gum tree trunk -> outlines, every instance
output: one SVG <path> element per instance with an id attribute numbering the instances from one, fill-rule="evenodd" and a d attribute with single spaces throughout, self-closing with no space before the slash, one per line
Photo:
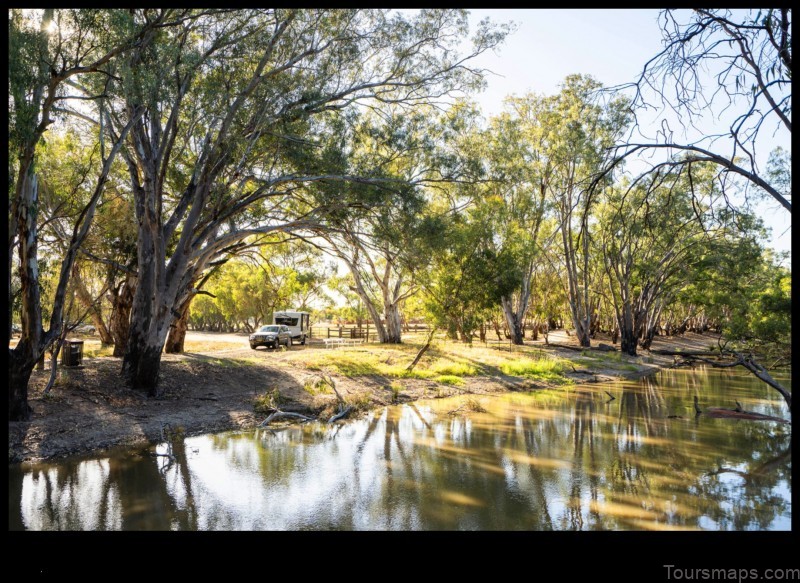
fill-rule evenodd
<path id="1" fill-rule="evenodd" d="M 110 321 L 110 325 L 114 346 L 113 356 L 118 357 L 123 357 L 125 353 L 130 331 L 130 315 L 132 307 L 136 284 L 136 277 L 128 276 L 118 289 L 112 291 L 112 312 Z"/>
<path id="2" fill-rule="evenodd" d="M 184 344 L 186 335 L 188 328 L 188 324 L 191 301 L 191 295 L 182 305 L 179 311 L 180 315 L 170 327 L 166 342 L 164 349 L 164 353 L 173 353 L 178 354 L 184 352 Z"/>
<path id="3" fill-rule="evenodd" d="M 9 374 L 8 378 L 9 388 L 9 421 L 26 421 L 30 419 L 32 410 L 28 403 L 28 384 L 36 362 L 28 345 L 18 350 L 10 351 Z"/>
<path id="4" fill-rule="evenodd" d="M 402 329 L 401 316 L 398 304 L 396 303 L 389 303 L 384 306 L 384 310 L 386 325 L 386 338 L 381 342 L 398 344 L 402 342 Z"/>
<path id="5" fill-rule="evenodd" d="M 523 321 L 519 311 L 514 309 L 511 298 L 504 296 L 501 299 L 501 304 L 508 328 L 510 337 L 512 344 L 518 345 L 522 345 L 524 342 Z"/>

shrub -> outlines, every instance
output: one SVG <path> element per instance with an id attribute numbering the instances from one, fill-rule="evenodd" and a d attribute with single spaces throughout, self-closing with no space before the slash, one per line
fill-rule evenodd
<path id="1" fill-rule="evenodd" d="M 280 394 L 279 389 L 275 388 L 267 392 L 254 398 L 254 411 L 261 413 L 265 413 L 277 408 L 282 404 L 288 401 Z"/>

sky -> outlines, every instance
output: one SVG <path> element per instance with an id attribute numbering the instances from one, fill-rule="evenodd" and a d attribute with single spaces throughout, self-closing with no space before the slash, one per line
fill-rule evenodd
<path id="1" fill-rule="evenodd" d="M 487 89 L 475 98 L 486 116 L 502 112 L 504 97 L 513 94 L 520 95 L 530 91 L 545 94 L 557 93 L 560 84 L 567 75 L 575 73 L 590 74 L 608 87 L 634 81 L 647 61 L 661 49 L 661 35 L 657 20 L 658 10 L 604 9 L 476 9 L 470 11 L 470 25 L 472 30 L 480 20 L 487 17 L 496 22 L 514 21 L 518 27 L 497 50 L 485 53 L 474 60 L 473 65 L 493 71 L 487 77 Z M 759 205 L 758 212 L 772 232 L 770 246 L 780 251 L 790 251 L 791 223 L 789 214 L 775 202 Z M 775 141 L 791 152 L 790 136 L 782 140 Z M 769 148 L 763 148 L 765 165 L 767 152 L 773 147 L 771 142 Z"/>

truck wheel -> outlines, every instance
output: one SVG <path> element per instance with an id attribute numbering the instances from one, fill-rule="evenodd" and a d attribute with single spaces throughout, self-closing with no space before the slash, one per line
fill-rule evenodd
<path id="1" fill-rule="evenodd" d="M 293 340 L 291 336 L 290 335 L 287 341 L 287 345 L 286 343 L 287 348 L 290 348 L 293 344 Z"/>

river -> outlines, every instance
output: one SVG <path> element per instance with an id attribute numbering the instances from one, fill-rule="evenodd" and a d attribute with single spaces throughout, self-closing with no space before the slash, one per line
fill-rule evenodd
<path id="1" fill-rule="evenodd" d="M 570 386 L 563 389 L 492 396 L 465 396 L 387 407 L 353 421 L 331 425 L 312 423 L 291 427 L 199 436 L 173 440 L 174 461 L 150 452 L 166 453 L 166 447 L 112 451 L 100 456 L 9 466 L 9 530 L 742 530 L 789 530 L 791 525 L 791 425 L 774 422 L 695 417 L 691 399 L 698 394 L 701 406 L 734 407 L 737 400 L 747 410 L 788 418 L 788 409 L 779 395 L 743 370 L 666 370 L 640 380 Z"/>

